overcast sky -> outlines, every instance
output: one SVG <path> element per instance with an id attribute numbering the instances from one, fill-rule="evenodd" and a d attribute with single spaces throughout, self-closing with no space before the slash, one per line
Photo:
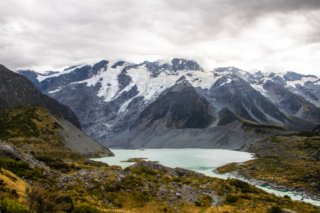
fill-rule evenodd
<path id="1" fill-rule="evenodd" d="M 23 68 L 37 68 L 41 69 L 56 68 L 79 63 L 95 61 L 101 59 L 123 59 L 135 62 L 175 57 L 180 57 L 194 59 L 206 68 L 213 68 L 219 66 L 234 66 L 247 70 L 279 71 L 294 70 L 302 73 L 320 75 L 320 0 L 0 0 L 0 62 L 12 69 Z"/>

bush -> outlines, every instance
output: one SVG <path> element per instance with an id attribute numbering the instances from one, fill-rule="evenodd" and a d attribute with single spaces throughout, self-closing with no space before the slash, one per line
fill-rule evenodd
<path id="1" fill-rule="evenodd" d="M 230 184 L 240 189 L 242 191 L 240 192 L 246 193 L 250 193 L 254 192 L 254 188 L 252 187 L 247 183 L 243 181 L 235 179 L 231 179 L 233 180 L 230 180 Z"/>
<path id="2" fill-rule="evenodd" d="M 27 192 L 29 208 L 32 212 L 42 213 L 43 212 L 49 213 L 58 212 L 67 212 L 71 213 L 74 209 L 74 206 L 71 197 L 59 193 L 53 192 L 49 192 L 38 186 L 36 186 L 32 188 L 32 190 Z"/>
<path id="3" fill-rule="evenodd" d="M 0 167 L 10 171 L 20 177 L 23 177 L 27 179 L 38 179 L 42 177 L 43 173 L 43 169 L 39 168 L 37 168 L 31 169 L 28 162 L 17 160 L 11 159 L 13 158 L 3 157 L 5 158 L 0 158 Z M 12 179 L 15 177 L 11 177 Z"/>
<path id="4" fill-rule="evenodd" d="M 234 195 L 228 194 L 226 197 L 225 201 L 228 203 L 232 204 L 237 202 L 238 201 L 238 197 Z"/>
<path id="5" fill-rule="evenodd" d="M 7 198 L 2 199 L 4 200 L 0 200 L 0 212 L 3 213 L 27 213 L 29 212 L 27 208 L 19 203 L 15 200 Z"/>
<path id="6" fill-rule="evenodd" d="M 25 107 L 17 108 L 12 110 L 2 111 L 0 114 L 0 131 L 0 138 L 21 137 L 21 136 L 30 137 L 39 137 L 39 132 L 36 124 L 31 120 L 36 118 L 37 117 L 35 113 L 36 108 L 32 106 L 29 107 Z"/>
<path id="7" fill-rule="evenodd" d="M 273 206 L 275 207 L 271 207 L 268 211 L 267 213 L 282 213 L 283 212 L 281 208 L 277 206 Z"/>
<path id="8" fill-rule="evenodd" d="M 4 168 L 11 171 L 11 172 L 16 173 L 16 174 L 22 170 L 29 170 L 29 164 L 27 162 L 21 161 L 17 161 L 10 158 L 5 157 L 0 159 L 0 167 Z"/>
<path id="9" fill-rule="evenodd" d="M 212 197 L 206 194 L 201 194 L 198 199 L 195 203 L 196 206 L 207 207 L 211 206 L 213 199 L 212 201 Z"/>
<path id="10" fill-rule="evenodd" d="M 81 205 L 83 206 L 79 206 L 74 209 L 73 213 L 99 213 L 99 212 L 96 208 L 85 205 Z"/>
<path id="11" fill-rule="evenodd" d="M 18 193 L 16 189 L 13 189 L 10 191 L 13 196 L 17 198 L 19 197 Z"/>
<path id="12" fill-rule="evenodd" d="M 142 207 L 143 205 L 151 200 L 151 196 L 147 193 L 149 192 L 142 191 L 144 192 L 134 192 L 133 195 L 135 202 L 136 200 L 137 206 Z"/>
<path id="13" fill-rule="evenodd" d="M 291 197 L 287 195 L 284 195 L 285 200 L 286 199 L 289 199 L 290 201 Z"/>
<path id="14" fill-rule="evenodd" d="M 49 156 L 39 155 L 37 156 L 35 156 L 37 160 L 41 161 L 45 163 L 51 168 L 58 170 L 59 170 L 66 173 L 71 171 L 72 169 L 69 165 L 64 162 L 61 159 Z"/>

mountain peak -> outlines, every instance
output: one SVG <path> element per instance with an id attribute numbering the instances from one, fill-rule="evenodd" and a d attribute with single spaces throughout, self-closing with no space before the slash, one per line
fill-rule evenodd
<path id="1" fill-rule="evenodd" d="M 161 94 L 157 100 L 149 105 L 141 114 L 140 119 L 149 124 L 146 125 L 150 125 L 157 121 L 158 122 L 166 122 L 166 126 L 169 128 L 173 127 L 178 129 L 189 128 L 205 128 L 209 126 L 213 121 L 215 119 L 211 109 L 209 102 L 205 98 L 198 94 L 191 84 L 187 80 L 183 79 L 173 86 L 167 89 Z"/>
<path id="2" fill-rule="evenodd" d="M 196 61 L 190 60 L 179 58 L 175 58 L 171 60 L 172 68 L 174 71 L 187 70 L 202 70 L 202 69 L 198 63 Z"/>

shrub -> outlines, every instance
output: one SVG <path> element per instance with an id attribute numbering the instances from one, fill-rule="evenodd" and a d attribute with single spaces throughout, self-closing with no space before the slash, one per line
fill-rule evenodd
<path id="1" fill-rule="evenodd" d="M 27 192 L 27 195 L 29 207 L 30 211 L 33 212 L 33 211 L 39 213 L 45 212 L 49 213 L 58 212 L 70 212 L 70 213 L 74 210 L 74 206 L 72 200 L 69 196 L 54 192 L 49 192 L 38 186 L 36 186 L 32 188 L 32 190 Z"/>
<path id="2" fill-rule="evenodd" d="M 27 208 L 19 203 L 15 200 L 7 198 L 2 199 L 4 200 L 0 200 L 0 212 L 3 213 L 27 213 L 29 212 Z"/>
<path id="3" fill-rule="evenodd" d="M 13 173 L 17 173 L 22 170 L 26 170 L 30 169 L 29 166 L 29 164 L 27 162 L 19 161 L 14 160 L 10 158 L 5 157 L 0 159 L 0 167 L 4 168 L 13 172 Z"/>
<path id="4" fill-rule="evenodd" d="M 11 192 L 11 194 L 17 198 L 19 197 L 19 196 L 16 189 L 12 189 Z"/>
<path id="5" fill-rule="evenodd" d="M 247 183 L 243 181 L 235 179 L 231 179 L 233 180 L 230 180 L 230 184 L 240 189 L 243 193 L 247 193 L 254 192 L 253 187 L 252 187 Z"/>
<path id="6" fill-rule="evenodd" d="M 73 212 L 74 213 L 99 213 L 99 212 L 96 208 L 89 206 L 85 205 L 81 205 L 81 206 L 76 207 Z"/>
<path id="7" fill-rule="evenodd" d="M 228 194 L 226 197 L 225 201 L 228 203 L 233 204 L 231 203 L 236 203 L 238 201 L 238 197 L 234 195 Z"/>
<path id="8" fill-rule="evenodd" d="M 285 200 L 286 199 L 289 199 L 290 201 L 291 197 L 287 195 L 284 195 Z"/>
<path id="9" fill-rule="evenodd" d="M 138 206 L 142 207 L 143 205 L 151 200 L 151 196 L 147 193 L 149 192 L 142 191 L 144 192 L 134 192 L 133 195 L 134 199 L 136 202 Z"/>
<path id="10" fill-rule="evenodd" d="M 34 157 L 37 157 L 35 158 L 45 163 L 50 167 L 54 169 L 56 169 L 66 173 L 71 171 L 72 169 L 69 165 L 64 162 L 61 159 L 49 156 L 39 155 L 38 155 Z"/>
<path id="11" fill-rule="evenodd" d="M 268 211 L 267 213 L 282 213 L 283 212 L 281 208 L 277 206 L 273 206 L 275 207 L 271 207 Z"/>
<path id="12" fill-rule="evenodd" d="M 24 178 L 33 180 L 34 179 L 40 179 L 43 175 L 43 169 L 41 168 L 37 168 L 31 169 L 28 162 L 16 160 L 6 157 L 2 158 L 0 158 L 0 167 L 10 171 L 20 177 L 24 177 Z M 11 179 L 15 179 L 15 177 L 11 176 Z"/>
<path id="13" fill-rule="evenodd" d="M 198 199 L 195 203 L 196 206 L 207 207 L 211 206 L 213 199 L 212 201 L 212 197 L 206 194 L 201 194 Z"/>

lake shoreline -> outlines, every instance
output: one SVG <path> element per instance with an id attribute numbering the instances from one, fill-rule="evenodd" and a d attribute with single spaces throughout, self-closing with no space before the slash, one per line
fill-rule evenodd
<path id="1" fill-rule="evenodd" d="M 91 160 L 103 162 L 112 165 L 121 166 L 119 167 L 125 168 L 136 163 L 128 159 L 137 159 L 142 158 L 148 161 L 157 161 L 159 164 L 173 168 L 181 168 L 197 172 L 206 176 L 224 179 L 232 178 L 244 181 L 261 189 L 267 192 L 283 197 L 284 195 L 288 195 L 293 200 L 309 203 L 320 207 L 320 202 L 317 197 L 310 196 L 306 193 L 302 192 L 297 192 L 288 188 L 283 188 L 280 186 L 273 186 L 272 183 L 246 178 L 239 175 L 230 173 L 222 174 L 214 171 L 219 167 L 232 162 L 240 163 L 254 159 L 254 154 L 248 152 L 218 149 L 200 149 L 196 148 L 170 149 L 165 148 L 161 149 L 111 149 L 111 151 L 115 153 L 115 156 L 103 158 L 95 158 Z"/>
<path id="2" fill-rule="evenodd" d="M 298 191 L 292 188 L 275 184 L 270 182 L 245 177 L 234 172 L 224 174 L 220 173 L 217 171 L 213 171 L 213 173 L 218 176 L 214 176 L 214 177 L 221 176 L 226 176 L 226 179 L 231 178 L 240 180 L 246 182 L 259 188 L 269 193 L 272 193 L 278 196 L 283 196 L 287 195 L 288 196 L 293 200 L 309 203 L 313 205 L 320 206 L 320 197 L 317 196 L 310 193 L 306 191 Z"/>

